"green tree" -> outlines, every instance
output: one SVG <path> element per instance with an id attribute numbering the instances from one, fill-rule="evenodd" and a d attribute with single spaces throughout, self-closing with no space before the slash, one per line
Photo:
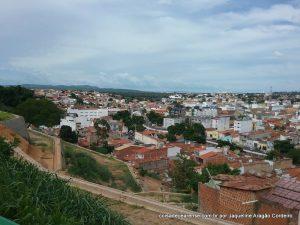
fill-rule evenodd
<path id="1" fill-rule="evenodd" d="M 155 124 L 161 126 L 163 123 L 163 116 L 153 111 L 149 111 L 151 112 L 147 113 L 147 115 L 146 115 L 149 120 L 152 124 Z"/>
<path id="2" fill-rule="evenodd" d="M 54 103 L 48 100 L 44 99 L 40 100 L 34 99 L 27 99 L 26 101 L 21 103 L 15 108 L 14 112 L 19 115 L 23 116 L 25 118 L 26 122 L 33 124 L 36 126 L 44 125 L 50 127 L 54 126 L 59 124 L 61 116 L 62 116 L 63 112 L 59 109 L 57 107 Z"/>
<path id="3" fill-rule="evenodd" d="M 6 87 L 0 86 L 0 103 L 5 106 L 8 107 L 15 107 L 19 104 L 25 101 L 30 98 L 33 98 L 34 94 L 35 93 L 31 90 L 24 88 L 20 86 L 12 86 Z"/>
<path id="4" fill-rule="evenodd" d="M 96 130 L 98 138 L 99 137 L 103 146 L 104 145 L 107 143 L 107 139 L 109 136 L 110 126 L 106 120 L 102 119 L 98 119 L 94 122 L 94 126 Z"/>
<path id="5" fill-rule="evenodd" d="M 65 125 L 60 128 L 60 132 L 59 134 L 60 138 L 64 140 L 65 141 L 72 143 L 77 143 L 78 141 L 78 136 L 76 132 L 72 130 L 70 126 L 65 126 Z"/>

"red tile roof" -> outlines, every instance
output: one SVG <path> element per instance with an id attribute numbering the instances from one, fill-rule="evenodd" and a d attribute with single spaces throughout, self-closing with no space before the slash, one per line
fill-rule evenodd
<path id="1" fill-rule="evenodd" d="M 283 178 L 277 182 L 275 188 L 270 192 L 267 195 L 263 196 L 263 199 L 273 202 L 274 202 L 278 203 L 287 208 L 300 210 L 300 182 L 295 179 L 287 178 Z"/>
<path id="2" fill-rule="evenodd" d="M 204 159 L 205 159 L 216 156 L 218 154 L 215 152 L 211 152 L 213 151 L 209 152 L 200 156 L 199 158 Z"/>
<path id="3" fill-rule="evenodd" d="M 274 180 L 269 178 L 262 178 L 251 175 L 240 175 L 236 176 L 223 174 L 218 174 L 220 175 L 214 176 L 215 181 L 216 180 L 222 181 L 220 185 L 220 186 L 243 190 L 252 191 L 257 191 L 267 189 L 272 187 L 274 182 Z"/>

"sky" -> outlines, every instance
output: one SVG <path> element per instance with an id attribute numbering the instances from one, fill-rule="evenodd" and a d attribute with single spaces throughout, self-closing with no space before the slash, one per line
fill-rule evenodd
<path id="1" fill-rule="evenodd" d="M 272 86 L 273 91 L 300 91 L 300 0 L 42 0 L 0 0 L 0 84 L 41 84 L 90 85 L 108 88 L 124 88 L 154 91 L 218 92 L 222 91 L 247 92 L 268 92 Z"/>

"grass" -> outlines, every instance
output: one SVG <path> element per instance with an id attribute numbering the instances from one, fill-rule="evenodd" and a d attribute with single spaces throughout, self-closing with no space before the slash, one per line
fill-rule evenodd
<path id="1" fill-rule="evenodd" d="M 59 179 L 54 175 L 44 172 L 39 171 L 36 167 L 26 162 L 13 158 L 9 157 L 5 151 L 1 151 L 7 143 L 3 140 L 1 144 L 0 155 L 0 215 L 22 225 L 42 224 L 49 225 L 61 224 L 62 225 L 96 225 L 100 224 L 115 225 L 126 225 L 130 223 L 122 216 L 114 211 L 110 210 L 105 200 L 102 198 L 69 186 L 67 182 Z"/>
<path id="2" fill-rule="evenodd" d="M 82 152 L 77 152 L 72 149 L 67 147 L 64 152 L 65 161 L 68 168 L 68 172 L 72 175 L 78 176 L 83 178 L 84 179 L 92 182 L 101 183 L 101 181 L 108 182 L 109 182 L 112 176 L 111 173 L 107 167 L 100 164 L 91 156 L 89 154 Z"/>
<path id="3" fill-rule="evenodd" d="M 14 116 L 11 114 L 7 112 L 1 111 L 0 112 L 0 121 L 8 120 L 13 118 Z"/>
<path id="4" fill-rule="evenodd" d="M 132 176 L 126 164 L 116 159 L 109 155 L 104 155 L 96 152 L 88 151 L 78 146 L 73 145 L 67 142 L 62 142 L 64 150 L 71 151 L 79 153 L 79 152 L 84 153 L 90 156 L 97 161 L 100 165 L 105 167 L 110 171 L 111 175 L 111 179 L 108 181 L 98 180 L 97 183 L 115 188 L 124 191 L 129 190 L 133 192 L 137 192 L 141 191 L 141 187 L 137 184 L 135 180 Z"/>

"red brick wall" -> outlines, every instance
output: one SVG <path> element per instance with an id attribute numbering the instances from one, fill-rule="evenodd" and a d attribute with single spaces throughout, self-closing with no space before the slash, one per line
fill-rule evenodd
<path id="1" fill-rule="evenodd" d="M 205 166 L 209 164 L 223 164 L 227 162 L 227 158 L 224 156 L 220 154 L 217 155 L 213 157 L 208 158 L 203 160 L 203 165 Z"/>
<path id="2" fill-rule="evenodd" d="M 198 193 L 200 205 L 199 209 L 204 212 L 209 213 L 213 213 L 218 214 L 219 212 L 219 191 L 215 189 L 208 187 L 208 186 L 201 183 L 199 183 L 199 189 Z"/>

